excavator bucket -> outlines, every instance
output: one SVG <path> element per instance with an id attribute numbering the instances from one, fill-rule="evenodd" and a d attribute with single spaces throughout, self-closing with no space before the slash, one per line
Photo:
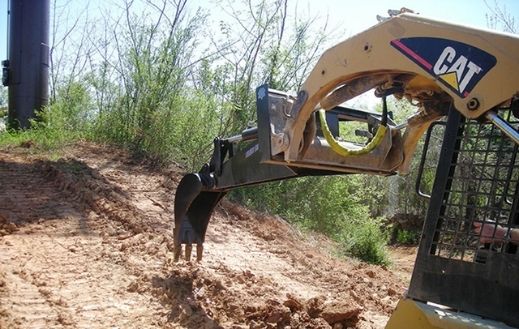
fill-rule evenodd
<path id="1" fill-rule="evenodd" d="M 201 261 L 205 234 L 211 215 L 215 207 L 226 192 L 217 191 L 217 192 L 204 191 L 208 186 L 208 182 L 202 179 L 202 174 L 187 174 L 181 181 L 178 186 L 175 198 L 175 219 L 174 238 L 175 248 L 174 257 L 175 261 L 179 260 L 182 249 L 182 244 L 185 244 L 185 259 L 189 261 L 191 258 L 192 245 L 197 244 L 197 261 Z"/>

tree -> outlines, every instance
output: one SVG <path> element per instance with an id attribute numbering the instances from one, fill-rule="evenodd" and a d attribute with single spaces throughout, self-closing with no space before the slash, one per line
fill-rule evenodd
<path id="1" fill-rule="evenodd" d="M 518 33 L 519 29 L 515 16 L 509 12 L 505 5 L 500 5 L 498 1 L 494 0 L 493 3 L 490 3 L 485 0 L 485 3 L 489 11 L 486 15 L 488 28 L 497 29 L 507 32 L 512 33 Z"/>
<path id="2" fill-rule="evenodd" d="M 267 82 L 271 88 L 296 91 L 302 83 L 323 49 L 328 36 L 326 22 L 319 26 L 316 19 L 299 17 L 296 9 L 292 15 L 289 11 L 290 5 L 288 0 L 273 1 L 257 0 L 244 0 L 239 3 L 228 1 L 222 10 L 227 13 L 228 19 L 220 22 L 220 36 L 213 37 L 211 42 L 217 51 L 219 65 L 226 68 L 226 99 L 232 106 L 232 112 L 228 122 L 229 132 L 235 133 L 251 122 L 255 120 L 255 88 Z"/>

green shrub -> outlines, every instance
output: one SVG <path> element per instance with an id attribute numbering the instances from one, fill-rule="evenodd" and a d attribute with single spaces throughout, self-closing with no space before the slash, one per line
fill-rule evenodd
<path id="1" fill-rule="evenodd" d="M 380 220 L 368 219 L 362 222 L 352 223 L 348 230 L 343 233 L 339 240 L 343 253 L 354 256 L 360 259 L 370 263 L 382 265 L 389 265 L 389 259 L 386 248 L 387 240 L 387 235 L 383 233 L 380 227 Z"/>
<path id="2" fill-rule="evenodd" d="M 408 230 L 402 229 L 398 229 L 397 232 L 396 238 L 396 242 L 400 244 L 411 245 L 417 244 L 419 240 L 420 233 Z"/>
<path id="3" fill-rule="evenodd" d="M 60 89 L 59 96 L 56 101 L 37 113 L 35 119 L 31 120 L 31 129 L 23 130 L 8 130 L 0 133 L 0 145 L 29 145 L 38 149 L 47 150 L 55 149 L 84 137 L 88 134 L 89 124 L 88 116 L 92 110 L 92 102 L 85 86 L 78 83 L 73 83 L 66 88 Z"/>

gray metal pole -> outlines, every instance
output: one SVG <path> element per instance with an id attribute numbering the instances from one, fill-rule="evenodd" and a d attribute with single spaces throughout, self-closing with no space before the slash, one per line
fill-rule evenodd
<path id="1" fill-rule="evenodd" d="M 35 113 L 48 103 L 49 45 L 49 20 L 50 4 L 49 0 L 11 0 L 9 8 L 9 48 L 8 61 L 4 61 L 4 67 L 8 68 L 3 80 L 8 87 L 9 126 L 15 128 L 29 128 L 31 118 L 35 118 Z"/>

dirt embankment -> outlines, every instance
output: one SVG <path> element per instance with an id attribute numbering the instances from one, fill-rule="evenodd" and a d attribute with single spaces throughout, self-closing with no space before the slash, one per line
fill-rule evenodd
<path id="1" fill-rule="evenodd" d="M 175 188 L 182 175 L 179 168 L 156 171 L 134 161 L 125 152 L 90 144 L 80 144 L 69 148 L 63 160 L 51 161 L 15 149 L 0 151 L 0 328 L 323 328 L 382 328 L 405 288 L 406 275 L 395 275 L 391 270 L 351 260 L 338 259 L 332 255 L 333 244 L 323 237 L 303 235 L 280 219 L 257 214 L 225 200 L 217 209 L 209 226 L 203 263 L 172 262 L 172 207 Z"/>

